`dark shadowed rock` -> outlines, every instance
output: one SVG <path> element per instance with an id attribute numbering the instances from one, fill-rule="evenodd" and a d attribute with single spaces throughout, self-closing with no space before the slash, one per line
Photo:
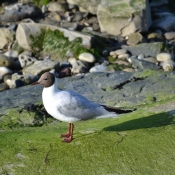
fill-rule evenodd
<path id="1" fill-rule="evenodd" d="M 19 21 L 26 18 L 30 18 L 39 17 L 42 13 L 40 9 L 36 6 L 32 4 L 26 4 L 18 3 L 16 4 L 7 6 L 5 9 L 5 13 L 1 16 L 1 20 L 7 22 L 14 22 Z"/>

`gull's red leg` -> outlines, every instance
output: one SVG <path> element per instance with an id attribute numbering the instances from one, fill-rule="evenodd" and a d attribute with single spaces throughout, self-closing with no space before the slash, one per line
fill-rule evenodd
<path id="1" fill-rule="evenodd" d="M 63 142 L 67 142 L 68 143 L 72 141 L 73 140 L 73 136 L 74 124 L 72 122 L 70 125 L 71 130 L 70 128 L 70 135 L 71 136 L 64 138 Z"/>
<path id="2" fill-rule="evenodd" d="M 65 137 L 66 138 L 70 137 L 71 131 L 71 123 L 69 123 L 68 129 L 68 133 L 66 134 L 61 134 L 61 138 Z"/>

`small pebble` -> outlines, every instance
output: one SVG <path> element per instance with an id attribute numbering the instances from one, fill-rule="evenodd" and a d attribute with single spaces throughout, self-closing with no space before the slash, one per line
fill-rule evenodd
<path id="1" fill-rule="evenodd" d="M 157 55 L 157 60 L 161 62 L 168 60 L 172 60 L 172 55 L 168 53 L 161 53 Z"/>
<path id="2" fill-rule="evenodd" d="M 80 54 L 78 58 L 80 59 L 78 60 L 85 61 L 90 63 L 94 63 L 96 60 L 94 56 L 95 55 L 93 55 L 90 53 L 83 53 L 81 54 Z"/>
<path id="3" fill-rule="evenodd" d="M 162 66 L 165 71 L 170 72 L 174 70 L 175 66 L 175 62 L 172 60 L 167 60 L 163 62 Z"/>
<path id="4" fill-rule="evenodd" d="M 175 32 L 166 32 L 164 35 L 167 40 L 170 40 L 175 39 Z"/>
<path id="5" fill-rule="evenodd" d="M 119 55 L 127 53 L 127 50 L 126 49 L 119 49 L 114 52 L 116 53 L 114 54 Z"/>

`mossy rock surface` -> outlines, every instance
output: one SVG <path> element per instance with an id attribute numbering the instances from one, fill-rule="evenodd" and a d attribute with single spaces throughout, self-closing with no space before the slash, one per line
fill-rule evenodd
<path id="1" fill-rule="evenodd" d="M 116 118 L 101 119 L 75 123 L 74 140 L 68 144 L 61 142 L 60 134 L 61 134 L 67 131 L 67 123 L 61 123 L 45 125 L 41 127 L 28 127 L 2 131 L 0 133 L 0 161 L 1 163 L 0 174 L 28 175 L 45 174 L 57 175 L 58 173 L 62 175 L 77 174 L 91 175 L 112 174 L 128 174 L 126 175 L 140 174 L 144 175 L 151 174 L 173 174 L 175 161 L 174 157 L 175 151 L 174 145 L 175 135 L 175 118 L 174 114 L 163 112 L 154 113 L 149 111 L 149 105 L 132 113 L 122 115 Z"/>
<path id="2" fill-rule="evenodd" d="M 64 36 L 63 32 L 62 32 L 58 30 L 53 31 L 51 30 L 41 29 L 41 31 L 39 35 L 34 37 L 33 35 L 30 35 L 31 45 L 32 50 L 33 50 L 35 55 L 39 54 L 44 55 L 44 54 L 51 55 L 52 59 L 64 60 L 66 57 L 66 53 L 69 52 L 76 58 L 82 53 L 91 53 L 98 59 L 106 45 L 105 42 L 105 40 L 97 36 L 92 36 L 93 40 L 92 45 L 93 46 L 89 49 L 82 45 L 82 38 L 76 37 L 73 41 L 69 41 L 69 38 Z"/>

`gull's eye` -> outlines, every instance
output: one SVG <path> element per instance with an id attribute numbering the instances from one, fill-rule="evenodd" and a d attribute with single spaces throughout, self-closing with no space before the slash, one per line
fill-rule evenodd
<path id="1" fill-rule="evenodd" d="M 46 80 L 48 80 L 48 78 L 43 79 Z"/>

